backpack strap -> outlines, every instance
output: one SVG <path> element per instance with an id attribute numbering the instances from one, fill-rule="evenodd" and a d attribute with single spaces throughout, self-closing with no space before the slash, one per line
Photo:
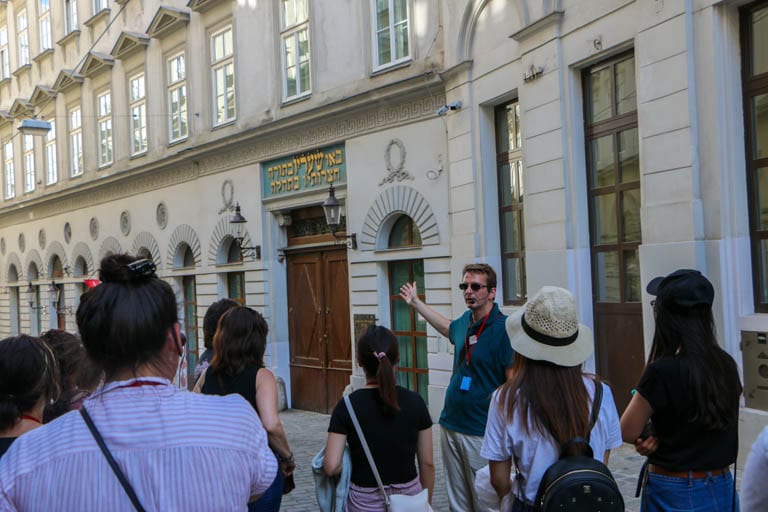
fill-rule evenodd
<path id="1" fill-rule="evenodd" d="M 586 438 L 579 436 L 576 437 L 567 441 L 561 445 L 561 456 L 572 445 L 581 445 L 585 446 L 584 454 L 591 457 L 593 455 L 590 443 L 591 432 L 597 422 L 601 405 L 603 393 L 603 385 L 598 379 L 594 380 L 595 386 L 595 393 L 592 402 L 592 408 L 589 421 L 589 429 L 587 433 Z"/>
<path id="2" fill-rule="evenodd" d="M 602 400 L 603 392 L 603 385 L 599 380 L 595 379 L 594 381 L 595 385 L 595 392 L 593 400 L 592 408 L 589 425 L 589 430 L 587 434 L 587 441 L 589 442 L 592 429 L 593 429 L 596 423 L 598 418 Z"/>

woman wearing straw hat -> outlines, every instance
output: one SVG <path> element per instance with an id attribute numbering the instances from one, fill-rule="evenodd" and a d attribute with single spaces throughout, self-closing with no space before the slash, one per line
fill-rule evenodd
<path id="1" fill-rule="evenodd" d="M 657 297 L 653 304 L 656 327 L 648 363 L 630 403 L 620 419 L 624 441 L 635 444 L 638 453 L 649 456 L 641 511 L 688 511 L 737 510 L 735 488 L 729 466 L 735 462 L 738 446 L 738 414 L 741 386 L 735 361 L 717 343 L 712 312 L 715 288 L 698 270 L 680 269 L 665 277 L 657 277 L 648 283 L 647 292 Z M 650 418 L 654 434 L 646 436 L 643 431 Z"/>
<path id="2" fill-rule="evenodd" d="M 515 352 L 513 374 L 493 395 L 481 455 L 489 460 L 491 483 L 500 499 L 514 491 L 513 511 L 531 511 L 543 473 L 560 457 L 562 444 L 577 437 L 588 438 L 595 459 L 607 462 L 610 450 L 621 445 L 619 421 L 613 397 L 609 388 L 583 372 L 582 364 L 593 352 L 593 337 L 590 329 L 578 323 L 574 298 L 567 290 L 547 285 L 541 289 L 516 313 L 506 319 L 506 328 L 511 345 Z M 603 394 L 597 419 L 591 433 L 589 427 L 592 399 L 597 385 L 603 385 Z M 514 459 L 523 481 L 515 484 L 509 480 Z"/>

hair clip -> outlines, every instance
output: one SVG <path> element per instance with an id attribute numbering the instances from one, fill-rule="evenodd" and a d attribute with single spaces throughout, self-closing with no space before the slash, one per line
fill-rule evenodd
<path id="1" fill-rule="evenodd" d="M 156 277 L 155 273 L 156 267 L 155 263 L 148 259 L 141 259 L 132 262 L 126 265 L 127 268 L 131 274 L 132 278 Z"/>

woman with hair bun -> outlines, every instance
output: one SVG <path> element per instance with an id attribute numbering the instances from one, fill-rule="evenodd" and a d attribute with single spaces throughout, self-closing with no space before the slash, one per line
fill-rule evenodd
<path id="1" fill-rule="evenodd" d="M 25 335 L 21 335 L 0 340 L 0 458 L 18 437 L 42 425 L 43 410 L 48 402 L 57 399 L 59 393 L 56 361 L 51 351 L 41 339 Z"/>
<path id="2" fill-rule="evenodd" d="M 363 332 L 357 343 L 357 361 L 365 373 L 366 385 L 352 393 L 349 397 L 387 493 L 414 495 L 427 488 L 431 502 L 435 476 L 432 441 L 432 421 L 425 403 L 419 394 L 396 385 L 395 367 L 399 361 L 399 343 L 394 334 L 386 327 L 371 325 Z M 347 512 L 385 511 L 386 503 L 366 457 L 345 402 L 341 399 L 331 415 L 323 469 L 331 477 L 341 473 L 344 447 L 348 442 L 352 462 L 351 481 L 347 503 Z M 418 460 L 418 472 L 414 461 Z"/>
<path id="3" fill-rule="evenodd" d="M 76 316 L 80 335 L 88 355 L 105 372 L 105 383 L 91 394 L 77 411 L 70 412 L 16 440 L 0 462 L 0 510 L 54 510 L 165 511 L 180 510 L 192 512 L 242 511 L 268 488 L 275 476 L 278 466 L 267 442 L 267 435 L 251 406 L 238 395 L 222 397 L 191 393 L 172 384 L 184 351 L 178 320 L 176 298 L 171 286 L 156 275 L 154 262 L 124 254 L 104 257 L 99 273 L 100 284 L 82 295 Z"/>

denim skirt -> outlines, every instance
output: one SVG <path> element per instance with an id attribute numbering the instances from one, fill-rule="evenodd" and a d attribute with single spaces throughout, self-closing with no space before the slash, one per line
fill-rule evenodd
<path id="1" fill-rule="evenodd" d="M 652 473 L 648 473 L 641 503 L 641 512 L 739 512 L 738 495 L 736 497 L 734 510 L 734 487 L 732 474 L 728 471 L 722 474 L 702 478 L 674 477 Z"/>

